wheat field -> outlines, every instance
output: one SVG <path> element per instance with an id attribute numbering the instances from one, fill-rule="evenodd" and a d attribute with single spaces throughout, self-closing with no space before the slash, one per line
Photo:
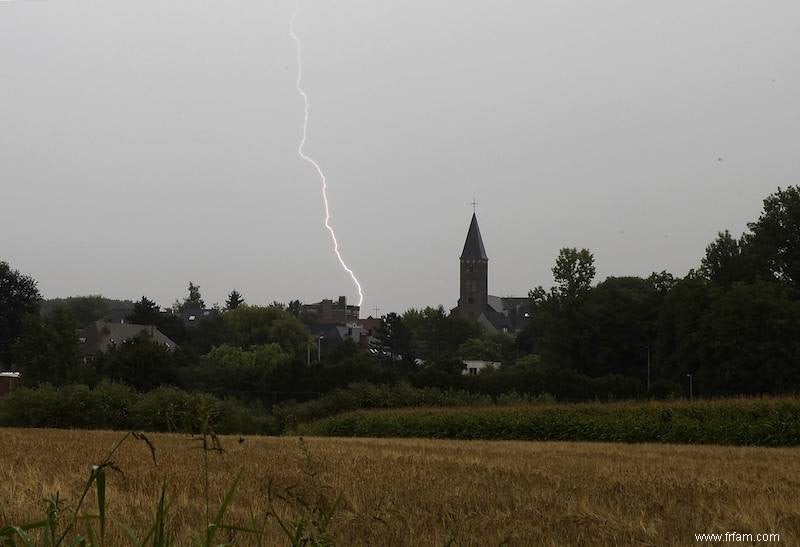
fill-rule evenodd
<path id="1" fill-rule="evenodd" d="M 127 440 L 112 459 L 122 472 L 108 474 L 106 545 L 131 545 L 123 526 L 143 536 L 154 519 L 162 482 L 166 480 L 167 528 L 177 545 L 189 545 L 205 531 L 207 499 L 212 515 L 239 471 L 243 474 L 225 519 L 228 524 L 263 526 L 265 545 L 289 545 L 275 518 L 263 518 L 271 509 L 287 523 L 305 514 L 310 526 L 319 520 L 316 508 L 334 508 L 328 530 L 337 545 L 693 545 L 695 532 L 779 533 L 784 545 L 800 542 L 800 449 L 699 446 L 373 439 L 221 437 L 223 452 L 204 452 L 198 439 L 185 435 L 150 434 L 156 453 L 155 464 L 146 442 Z M 47 498 L 57 491 L 68 509 L 73 508 L 94 463 L 98 463 L 123 434 L 116 432 L 0 429 L 0 524 L 19 524 L 43 518 Z M 227 531 L 220 538 L 241 545 L 254 544 L 244 533 Z M 97 511 L 94 500 L 85 509 Z"/>

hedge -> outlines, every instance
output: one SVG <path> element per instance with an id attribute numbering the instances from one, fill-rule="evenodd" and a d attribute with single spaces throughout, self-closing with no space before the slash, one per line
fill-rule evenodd
<path id="1" fill-rule="evenodd" d="M 588 441 L 638 443 L 642 442 L 774 446 L 800 446 L 800 398 L 776 398 L 771 399 L 726 399 L 706 401 L 695 401 L 558 404 L 380 410 L 363 410 L 345 413 L 298 426 L 296 432 L 307 435 L 325 436 L 404 437 L 463 439 L 562 441 Z"/>

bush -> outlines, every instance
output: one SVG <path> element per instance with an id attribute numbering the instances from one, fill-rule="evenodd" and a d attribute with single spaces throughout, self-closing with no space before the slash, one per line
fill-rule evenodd
<path id="1" fill-rule="evenodd" d="M 141 394 L 122 384 L 102 382 L 93 390 L 84 385 L 70 385 L 57 388 L 50 385 L 15 390 L 0 402 L 0 426 L 105 429 L 139 429 L 154 431 L 198 432 L 207 428 L 218 433 L 274 433 L 276 429 L 274 421 L 264 413 L 263 409 L 248 407 L 235 400 L 218 398 L 206 393 L 191 393 L 170 387 L 163 387 Z"/>
<path id="2" fill-rule="evenodd" d="M 559 441 L 646 442 L 736 445 L 800 446 L 800 398 L 777 399 L 730 399 L 711 401 L 684 402 L 550 404 L 461 408 L 434 408 L 360 411 L 351 412 L 313 422 L 299 427 L 301 434 L 326 436 L 401 437 Z"/>
<path id="3" fill-rule="evenodd" d="M 550 394 L 560 401 L 624 400 L 636 397 L 644 393 L 643 385 L 636 379 L 613 374 L 596 377 L 587 376 L 572 369 L 541 363 L 533 358 L 519 360 L 516 364 L 482 372 L 477 375 L 461 375 L 460 369 L 447 372 L 443 371 L 441 366 L 427 366 L 410 378 L 412 384 L 418 387 L 435 386 L 442 388 L 452 387 L 497 398 L 514 391 L 523 394 L 531 395 Z M 454 364 L 460 365 L 460 361 Z"/>
<path id="4" fill-rule="evenodd" d="M 488 396 L 450 389 L 444 391 L 437 388 L 415 388 L 406 383 L 394 385 L 377 385 L 366 383 L 355 383 L 345 388 L 336 389 L 317 399 L 302 403 L 286 403 L 274 406 L 272 412 L 279 427 L 283 430 L 289 429 L 298 424 L 347 411 L 359 409 L 408 407 L 409 406 L 444 406 L 490 404 L 493 400 Z"/>
<path id="5" fill-rule="evenodd" d="M 320 398 L 311 401 L 300 403 L 291 402 L 273 406 L 272 413 L 279 431 L 290 431 L 297 425 L 349 411 L 361 409 L 382 409 L 412 407 L 434 407 L 475 406 L 496 404 L 505 405 L 525 403 L 551 403 L 555 400 L 552 395 L 546 394 L 535 395 L 521 394 L 514 391 L 502 394 L 494 399 L 488 395 L 461 390 L 430 387 L 416 388 L 407 383 L 402 382 L 396 385 L 376 385 L 368 383 L 355 383 L 345 388 L 336 389 Z"/>

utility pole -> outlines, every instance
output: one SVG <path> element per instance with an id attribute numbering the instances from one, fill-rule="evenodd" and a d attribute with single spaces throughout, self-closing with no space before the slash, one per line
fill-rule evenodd
<path id="1" fill-rule="evenodd" d="M 650 345 L 646 346 L 647 354 L 647 392 L 649 393 L 650 392 L 651 382 L 651 360 Z"/>
<path id="2" fill-rule="evenodd" d="M 307 366 L 311 367 L 310 366 L 310 345 L 311 347 L 310 341 L 307 341 Z"/>
<path id="3" fill-rule="evenodd" d="M 375 318 L 379 318 L 379 313 L 380 309 L 377 305 L 374 309 L 375 314 Z"/>

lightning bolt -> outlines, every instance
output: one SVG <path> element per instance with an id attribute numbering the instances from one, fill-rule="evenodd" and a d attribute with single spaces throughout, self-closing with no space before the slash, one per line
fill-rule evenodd
<path id="1" fill-rule="evenodd" d="M 322 183 L 322 194 L 325 210 L 324 224 L 331 236 L 336 256 L 341 266 L 349 275 L 356 287 L 359 295 L 359 307 L 363 302 L 363 291 L 360 283 L 352 269 L 346 264 L 339 250 L 339 244 L 334 230 L 330 223 L 331 217 L 327 194 L 327 178 L 318 163 L 304 152 L 304 147 L 306 143 L 310 104 L 307 94 L 301 85 L 303 64 L 302 57 L 302 45 L 294 30 L 294 25 L 299 9 L 299 0 L 295 0 L 295 8 L 290 21 L 290 35 L 296 45 L 297 67 L 297 75 L 295 86 L 298 93 L 304 100 L 304 116 L 302 128 L 302 136 L 297 150 L 300 157 L 314 167 Z"/>

